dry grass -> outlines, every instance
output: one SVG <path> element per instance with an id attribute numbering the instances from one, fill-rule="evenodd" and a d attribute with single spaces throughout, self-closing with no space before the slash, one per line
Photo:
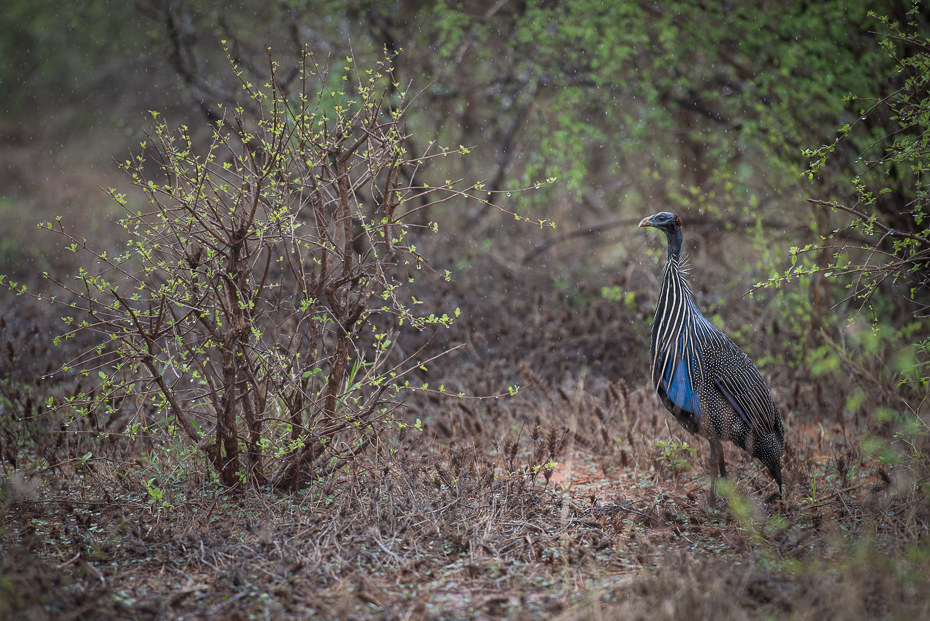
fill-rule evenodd
<path id="1" fill-rule="evenodd" d="M 7 462 L 2 509 L 2 613 L 17 618 L 306 618 L 314 614 L 329 618 L 715 618 L 921 618 L 930 605 L 925 538 L 930 520 L 923 479 L 917 470 L 889 472 L 854 448 L 867 431 L 824 421 L 794 420 L 789 426 L 785 500 L 778 499 L 764 469 L 730 446 L 727 451 L 737 494 L 728 506 L 707 507 L 703 444 L 671 424 L 650 390 L 590 371 L 553 380 L 533 370 L 542 348 L 511 364 L 525 389 L 510 399 L 474 401 L 419 394 L 407 405 L 426 425 L 387 436 L 355 462 L 287 496 L 264 490 L 224 490 L 210 480 L 207 466 L 165 435 L 99 438 L 89 422 L 25 439 L 16 472 Z M 456 376 L 469 390 L 496 389 L 505 362 L 483 365 L 462 360 Z M 673 468 L 659 443 L 674 438 L 695 445 Z M 31 338 L 29 329 L 11 334 L 10 342 Z M 47 466 L 27 474 L 43 455 Z M 558 464 L 551 473 L 544 468 L 550 457 Z"/>

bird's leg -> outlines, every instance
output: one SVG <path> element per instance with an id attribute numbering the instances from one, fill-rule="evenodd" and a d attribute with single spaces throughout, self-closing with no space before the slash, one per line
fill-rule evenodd
<path id="1" fill-rule="evenodd" d="M 717 498 L 716 497 L 716 486 L 718 471 L 717 446 L 717 442 L 713 440 L 710 440 L 710 454 L 708 460 L 708 469 L 710 474 L 711 480 L 708 498 L 708 503 L 711 510 L 715 507 Z"/>
<path id="2" fill-rule="evenodd" d="M 717 453 L 719 461 L 718 465 L 720 477 L 726 479 L 727 477 L 726 472 L 725 457 L 723 448 L 721 443 L 719 441 L 716 443 L 717 449 Z"/>
<path id="3" fill-rule="evenodd" d="M 717 484 L 718 476 L 725 478 L 726 474 L 723 448 L 718 438 L 710 441 L 710 455 L 709 462 L 711 478 L 711 483 L 709 497 L 709 503 L 711 508 L 716 507 L 717 495 Z"/>

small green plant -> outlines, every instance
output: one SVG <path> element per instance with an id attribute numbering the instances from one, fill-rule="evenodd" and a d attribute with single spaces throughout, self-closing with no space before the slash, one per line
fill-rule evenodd
<path id="1" fill-rule="evenodd" d="M 678 474 L 690 471 L 693 467 L 691 461 L 691 457 L 695 454 L 695 450 L 689 444 L 678 438 L 673 437 L 667 440 L 660 440 L 655 443 L 656 448 L 660 450 L 657 461 L 666 465 L 673 473 Z"/>
<path id="2" fill-rule="evenodd" d="M 165 490 L 159 487 L 156 476 L 142 482 L 149 496 L 148 504 L 167 509 L 174 509 L 173 505 L 165 498 Z"/>

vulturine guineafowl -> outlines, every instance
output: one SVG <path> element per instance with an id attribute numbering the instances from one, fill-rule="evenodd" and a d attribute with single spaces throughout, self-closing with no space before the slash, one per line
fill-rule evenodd
<path id="1" fill-rule="evenodd" d="M 655 227 L 667 234 L 668 252 L 662 285 L 652 327 L 650 354 L 652 382 L 661 401 L 685 429 L 707 438 L 710 444 L 711 499 L 715 499 L 717 474 L 726 477 L 722 440 L 728 440 L 763 462 L 782 491 L 781 469 L 785 432 L 779 413 L 757 368 L 740 348 L 701 314 L 696 305 L 686 279 L 680 256 L 683 242 L 682 220 L 673 213 L 663 212 L 641 220 L 639 227 Z"/>

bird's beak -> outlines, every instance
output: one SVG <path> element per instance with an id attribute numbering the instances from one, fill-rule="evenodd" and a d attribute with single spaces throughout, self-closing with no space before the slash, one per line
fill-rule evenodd
<path id="1" fill-rule="evenodd" d="M 646 218 L 642 219 L 638 226 L 641 228 L 643 227 L 647 227 L 651 226 L 650 218 Z"/>

